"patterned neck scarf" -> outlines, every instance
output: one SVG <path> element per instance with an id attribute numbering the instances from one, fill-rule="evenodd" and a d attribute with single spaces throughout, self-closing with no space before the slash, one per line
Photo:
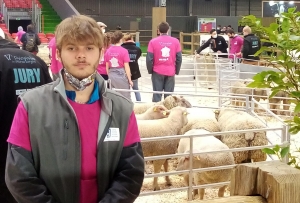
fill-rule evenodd
<path id="1" fill-rule="evenodd" d="M 70 85 L 74 87 L 77 91 L 81 91 L 83 90 L 91 84 L 93 84 L 91 83 L 95 80 L 96 72 L 96 71 L 92 74 L 86 78 L 85 78 L 81 80 L 80 80 L 76 78 L 72 75 L 64 68 L 64 73 Z"/>

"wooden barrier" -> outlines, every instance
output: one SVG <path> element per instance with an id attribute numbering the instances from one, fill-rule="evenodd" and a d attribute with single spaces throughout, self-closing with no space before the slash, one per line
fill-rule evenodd
<path id="1" fill-rule="evenodd" d="M 300 170 L 294 168 L 286 164 L 279 161 L 269 161 L 267 162 L 258 162 L 238 165 L 232 170 L 230 188 L 230 197 L 219 198 L 207 200 L 196 200 L 190 202 L 194 203 L 263 203 L 300 203 Z"/>
<path id="2" fill-rule="evenodd" d="M 237 196 L 241 195 L 244 196 L 259 195 L 267 199 L 268 203 L 300 203 L 300 170 L 294 168 L 284 163 L 277 161 L 271 162 L 260 162 L 245 164 L 238 165 L 233 169 L 231 178 L 230 191 L 231 196 Z"/>
<path id="3" fill-rule="evenodd" d="M 201 33 L 186 33 L 180 32 L 180 37 L 179 35 L 180 41 L 181 49 L 184 50 L 184 45 L 189 45 L 191 47 L 189 53 L 189 54 L 193 55 L 195 50 L 200 46 L 200 37 Z M 191 37 L 191 41 L 184 41 L 184 37 L 186 36 L 190 36 Z"/>

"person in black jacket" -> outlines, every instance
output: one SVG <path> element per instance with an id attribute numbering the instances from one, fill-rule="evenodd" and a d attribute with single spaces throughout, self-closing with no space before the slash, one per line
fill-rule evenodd
<path id="1" fill-rule="evenodd" d="M 23 34 L 20 41 L 23 43 L 22 48 L 22 49 L 30 52 L 36 55 L 37 55 L 38 51 L 38 45 L 42 44 L 41 43 L 41 42 L 38 35 L 34 32 L 34 26 L 31 24 L 27 26 L 27 32 Z M 31 49 L 29 49 L 29 45 L 28 47 L 27 43 L 32 43 L 28 41 L 32 39 L 33 41 L 33 48 Z"/>
<path id="2" fill-rule="evenodd" d="M 259 56 L 254 56 L 254 55 L 261 47 L 261 41 L 259 37 L 255 36 L 252 32 L 251 28 L 249 26 L 245 26 L 243 29 L 244 38 L 244 42 L 242 51 L 242 55 L 244 59 L 244 62 L 251 62 L 254 60 L 258 60 L 260 59 Z"/>
<path id="3" fill-rule="evenodd" d="M 134 43 L 132 35 L 129 33 L 127 33 L 123 38 L 125 42 L 121 45 L 126 49 L 127 49 L 129 54 L 130 60 L 129 64 L 131 73 L 131 79 L 133 83 L 133 87 L 132 85 L 133 90 L 139 90 L 138 87 L 138 78 L 142 77 L 141 76 L 141 74 L 139 68 L 138 60 L 140 57 L 142 53 L 141 49 Z M 141 97 L 140 92 L 135 92 L 136 101 L 141 101 Z"/>
<path id="4" fill-rule="evenodd" d="M 44 61 L 38 57 L 26 51 L 20 50 L 20 47 L 15 43 L 4 38 L 0 31 L 0 192 L 0 202 L 7 203 L 15 202 L 7 188 L 4 180 L 7 149 L 7 140 L 14 115 L 17 105 L 17 97 L 27 90 L 48 83 L 52 81 L 48 71 L 48 68 Z"/>
<path id="5" fill-rule="evenodd" d="M 220 55 L 220 57 L 227 57 L 227 55 L 224 55 L 224 53 L 228 53 L 227 51 L 228 45 L 225 40 L 222 36 L 218 36 L 216 31 L 217 30 L 213 29 L 210 31 L 211 37 L 211 39 L 210 39 L 205 43 L 201 46 L 200 46 L 196 52 L 198 53 L 196 54 L 200 54 L 202 50 L 207 49 L 205 48 L 210 47 L 213 51 L 213 52 L 221 54 L 223 53 L 223 55 Z"/>

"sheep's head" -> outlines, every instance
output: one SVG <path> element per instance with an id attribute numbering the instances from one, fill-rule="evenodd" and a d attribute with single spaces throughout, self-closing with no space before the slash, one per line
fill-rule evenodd
<path id="1" fill-rule="evenodd" d="M 152 114 L 154 119 L 156 119 L 165 118 L 169 116 L 170 112 L 165 106 L 161 105 L 156 105 L 151 108 L 154 113 Z"/>
<path id="2" fill-rule="evenodd" d="M 171 95 L 167 97 L 163 102 L 164 106 L 170 110 L 171 109 L 177 106 L 179 106 L 187 108 L 191 108 L 192 106 L 186 99 L 181 96 L 180 96 Z"/>
<path id="3" fill-rule="evenodd" d="M 186 109 L 187 108 L 183 107 L 178 106 L 174 108 L 173 108 L 170 113 L 170 117 L 171 115 L 174 119 L 179 120 L 177 119 L 182 118 L 181 123 L 182 128 L 184 126 L 188 123 L 188 120 L 187 115 L 189 114 Z"/>
<path id="4" fill-rule="evenodd" d="M 178 158 L 178 164 L 176 170 L 176 171 L 183 170 L 188 170 L 189 168 L 190 163 L 190 159 L 189 155 L 188 155 Z M 193 160 L 192 158 L 193 164 L 193 168 L 197 168 L 194 163 L 198 163 L 199 166 L 201 162 L 200 161 L 200 156 L 193 156 Z M 185 153 L 189 153 L 190 151 L 188 150 L 186 151 L 185 152 Z M 193 152 L 196 153 L 198 152 Z"/>

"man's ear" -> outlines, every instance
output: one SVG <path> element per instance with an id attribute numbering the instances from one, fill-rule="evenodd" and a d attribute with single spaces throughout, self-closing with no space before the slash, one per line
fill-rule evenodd
<path id="1" fill-rule="evenodd" d="M 56 50 L 56 60 L 58 60 L 62 63 L 61 59 L 61 55 L 59 50 L 57 48 Z"/>

